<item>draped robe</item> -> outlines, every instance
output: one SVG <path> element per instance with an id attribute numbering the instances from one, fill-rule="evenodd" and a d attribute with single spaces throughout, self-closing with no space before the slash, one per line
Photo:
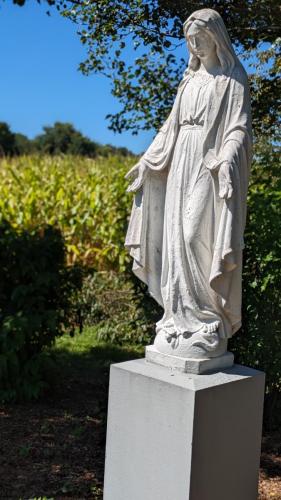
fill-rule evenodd
<path id="1" fill-rule="evenodd" d="M 219 307 L 227 320 L 220 331 L 220 337 L 229 338 L 241 327 L 241 285 L 243 238 L 246 216 L 246 200 L 251 153 L 251 129 L 250 100 L 246 73 L 240 64 L 234 67 L 230 75 L 217 75 L 207 103 L 204 121 L 202 155 L 204 165 L 212 174 L 214 205 L 213 231 L 214 241 L 208 284 L 217 295 Z M 163 308 L 161 285 L 164 217 L 167 179 L 175 146 L 179 132 L 179 115 L 182 93 L 191 76 L 191 71 L 187 69 L 180 84 L 171 113 L 149 147 L 140 160 L 149 170 L 141 189 L 136 193 L 128 228 L 125 244 L 134 260 L 133 272 L 148 285 L 149 292 Z M 226 160 L 230 162 L 233 188 L 233 196 L 229 199 L 221 199 L 219 195 L 218 170 L 221 163 Z"/>

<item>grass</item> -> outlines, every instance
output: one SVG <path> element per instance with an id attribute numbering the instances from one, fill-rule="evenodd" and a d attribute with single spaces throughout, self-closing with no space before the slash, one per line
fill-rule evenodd
<path id="1" fill-rule="evenodd" d="M 101 370 L 109 368 L 110 364 L 144 356 L 144 347 L 136 344 L 119 346 L 111 343 L 98 340 L 98 326 L 90 327 L 84 329 L 82 334 L 78 333 L 73 337 L 66 335 L 56 340 L 55 346 L 53 347 L 52 352 L 58 360 L 62 374 L 67 376 L 70 369 L 73 374 L 73 370 L 82 377 L 86 374 L 90 376 Z"/>

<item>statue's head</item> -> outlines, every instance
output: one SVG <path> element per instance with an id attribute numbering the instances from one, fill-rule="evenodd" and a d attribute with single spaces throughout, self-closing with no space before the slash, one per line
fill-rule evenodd
<path id="1" fill-rule="evenodd" d="M 230 73 L 235 64 L 237 64 L 238 60 L 233 49 L 231 42 L 224 23 L 219 13 L 212 9 L 200 9 L 202 10 L 195 11 L 185 22 L 183 26 L 185 38 L 186 38 L 190 54 L 189 69 L 194 71 L 198 70 L 202 58 L 206 58 L 215 52 L 218 58 L 223 73 Z"/>

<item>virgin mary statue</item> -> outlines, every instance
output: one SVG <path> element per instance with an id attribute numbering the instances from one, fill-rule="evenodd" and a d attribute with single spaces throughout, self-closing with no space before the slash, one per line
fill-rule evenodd
<path id="1" fill-rule="evenodd" d="M 188 66 L 179 85 L 172 111 L 147 150 L 136 165 L 128 172 L 127 177 L 135 177 L 128 190 L 136 192 L 125 243 L 133 259 L 133 272 L 148 285 L 149 292 L 164 309 L 163 317 L 157 324 L 154 346 L 160 353 L 189 358 L 215 357 L 223 355 L 227 348 L 227 340 L 241 327 L 241 282 L 243 239 L 246 214 L 246 199 L 251 152 L 251 130 L 250 101 L 247 76 L 233 49 L 224 23 L 220 15 L 212 9 L 205 9 L 194 12 L 184 23 L 184 33 L 189 49 L 190 57 Z"/>

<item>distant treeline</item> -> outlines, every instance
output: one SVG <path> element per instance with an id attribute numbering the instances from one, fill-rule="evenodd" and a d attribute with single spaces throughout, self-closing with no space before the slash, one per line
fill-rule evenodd
<path id="1" fill-rule="evenodd" d="M 33 139 L 29 139 L 25 134 L 11 132 L 10 126 L 4 122 L 0 122 L 0 156 L 17 156 L 36 153 L 53 155 L 62 154 L 70 154 L 93 158 L 100 156 L 105 157 L 118 154 L 124 156 L 134 156 L 132 152 L 125 147 L 116 147 L 109 144 L 103 145 L 90 139 L 74 128 L 71 123 L 65 123 L 57 122 L 50 126 L 43 126 L 43 133 L 37 136 Z"/>

